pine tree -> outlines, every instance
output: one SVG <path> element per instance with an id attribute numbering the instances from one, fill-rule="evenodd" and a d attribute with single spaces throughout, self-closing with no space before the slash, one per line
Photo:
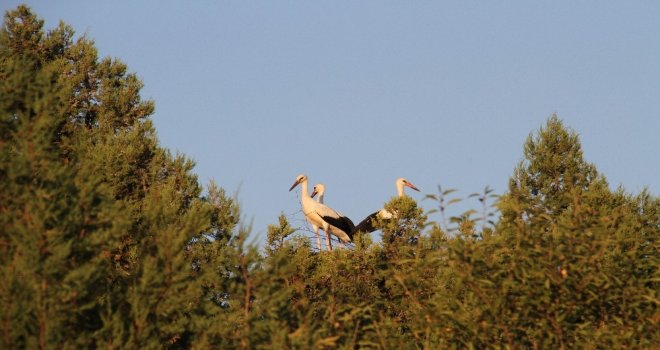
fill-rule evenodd
<path id="1" fill-rule="evenodd" d="M 632 330 L 639 317 L 629 318 L 629 311 L 619 306 L 625 304 L 631 289 L 649 297 L 654 294 L 640 281 L 651 277 L 652 273 L 638 280 L 638 284 L 632 288 L 619 281 L 626 278 L 622 270 L 609 267 L 618 260 L 623 259 L 633 265 L 643 256 L 640 251 L 651 252 L 644 247 L 648 242 L 630 228 L 640 223 L 639 206 L 629 197 L 613 194 L 608 188 L 604 177 L 598 173 L 594 166 L 584 161 L 578 138 L 574 132 L 567 130 L 556 116 L 552 116 L 535 138 L 529 137 L 524 148 L 525 158 L 516 169 L 509 185 L 509 192 L 502 196 L 499 205 L 502 215 L 497 227 L 498 236 L 490 241 L 491 247 L 497 254 L 492 257 L 486 255 L 469 264 L 475 266 L 484 265 L 472 275 L 482 276 L 491 275 L 488 284 L 477 283 L 483 290 L 503 296 L 484 303 L 489 306 L 488 315 L 499 315 L 491 321 L 501 333 L 503 344 L 520 346 L 566 348 L 580 347 L 594 341 L 607 347 L 636 346 L 649 343 L 647 323 L 642 322 L 645 330 L 632 337 L 621 337 L 626 332 Z M 652 303 L 637 299 L 636 311 L 650 318 Z M 491 271 L 493 262 L 507 273 Z M 644 229 L 654 231 L 652 224 Z"/>
<path id="2" fill-rule="evenodd" d="M 115 238 L 128 225 L 121 217 L 121 204 L 113 201 L 110 189 L 80 155 L 64 153 L 61 145 L 75 142 L 62 133 L 67 120 L 67 110 L 71 88 L 62 84 L 60 61 L 48 62 L 46 58 L 68 43 L 55 41 L 54 36 L 66 39 L 66 28 L 61 26 L 58 34 L 42 35 L 42 21 L 36 19 L 26 7 L 21 7 L 5 15 L 5 28 L 0 34 L 0 93 L 3 97 L 0 107 L 2 120 L 0 151 L 2 162 L 0 170 L 1 243 L 2 248 L 1 265 L 4 283 L 2 289 L 2 348 L 75 348 L 91 344 L 85 332 L 100 328 L 101 321 L 95 310 L 97 300 L 102 297 L 102 290 L 97 287 L 108 275 L 110 267 L 107 263 L 108 247 L 118 242 Z"/>
<path id="3" fill-rule="evenodd" d="M 204 334 L 213 310 L 204 294 L 204 280 L 195 266 L 196 245 L 213 228 L 231 233 L 232 225 L 218 218 L 228 215 L 239 216 L 233 208 L 218 208 L 201 197 L 201 189 L 192 170 L 194 164 L 182 156 L 174 157 L 159 145 L 149 116 L 153 111 L 153 102 L 140 99 L 141 82 L 121 61 L 109 59 L 99 60 L 92 41 L 84 37 L 73 40 L 74 30 L 62 23 L 54 30 L 44 33 L 43 24 L 25 5 L 7 13 L 0 37 L 0 152 L 1 220 L 0 240 L 2 277 L 9 282 L 1 286 L 2 348 L 69 348 L 94 347 L 117 348 L 189 348 L 198 334 Z"/>
<path id="4" fill-rule="evenodd" d="M 597 172 L 595 166 L 584 160 L 578 136 L 575 132 L 565 128 L 557 116 L 553 115 L 548 120 L 545 128 L 541 128 L 536 137 L 530 135 L 524 145 L 524 158 L 518 165 L 509 181 L 509 192 L 503 197 L 499 208 L 502 214 L 501 224 L 505 225 L 523 222 L 529 222 L 541 216 L 548 218 L 556 217 L 570 208 L 574 203 L 574 197 L 588 192 L 601 194 L 605 195 L 608 191 L 604 177 Z M 514 213 L 520 214 L 515 217 Z"/>

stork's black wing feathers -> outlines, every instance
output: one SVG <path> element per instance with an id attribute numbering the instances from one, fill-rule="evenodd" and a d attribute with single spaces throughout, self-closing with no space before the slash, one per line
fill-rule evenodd
<path id="1" fill-rule="evenodd" d="M 334 217 L 330 216 L 321 216 L 323 220 L 329 224 L 338 228 L 346 233 L 352 241 L 352 233 L 355 227 L 355 226 L 351 219 L 345 216 Z"/>
<path id="2" fill-rule="evenodd" d="M 352 232 L 352 234 L 356 233 L 357 232 L 363 232 L 370 233 L 374 231 L 376 231 L 376 226 L 375 228 L 374 222 L 377 218 L 378 212 L 374 212 L 368 216 L 357 225 Z"/>

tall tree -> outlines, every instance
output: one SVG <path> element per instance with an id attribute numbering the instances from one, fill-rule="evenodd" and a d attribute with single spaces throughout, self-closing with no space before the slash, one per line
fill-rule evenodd
<path id="1" fill-rule="evenodd" d="M 547 217 L 556 217 L 574 205 L 573 195 L 589 192 L 604 194 L 608 192 L 607 184 L 603 176 L 598 173 L 595 166 L 585 161 L 578 136 L 574 131 L 567 129 L 556 115 L 552 115 L 547 122 L 545 128 L 541 128 L 536 136 L 530 135 L 524 145 L 524 157 L 515 169 L 513 175 L 509 181 L 509 191 L 502 199 L 500 207 L 503 224 L 513 223 L 517 220 L 526 220 L 543 215 Z M 515 217 L 514 213 L 520 214 Z"/>
<path id="2" fill-rule="evenodd" d="M 643 219 L 640 213 L 655 209 L 657 201 L 643 202 L 631 196 L 610 191 L 604 178 L 595 167 L 584 160 L 577 134 L 565 127 L 554 114 L 535 137 L 530 136 L 525 144 L 523 161 L 519 164 L 509 182 L 509 192 L 502 196 L 498 204 L 502 214 L 496 230 L 498 234 L 491 248 L 499 251 L 494 260 L 486 260 L 486 266 L 493 263 L 500 265 L 507 273 L 495 273 L 490 286 L 484 288 L 505 296 L 490 303 L 492 315 L 501 315 L 493 320 L 509 343 L 535 347 L 571 348 L 580 347 L 597 338 L 608 346 L 637 346 L 651 343 L 647 327 L 632 337 L 621 338 L 621 334 L 633 330 L 640 317 L 651 317 L 654 293 L 645 283 L 656 273 L 646 269 L 648 274 L 636 280 L 634 287 L 620 282 L 627 279 L 630 269 L 612 268 L 623 260 L 629 267 L 641 263 L 646 267 L 654 255 L 647 245 L 655 239 L 643 232 L 657 231 L 657 222 L 641 229 Z M 629 299 L 629 292 L 633 289 L 645 297 Z M 634 313 L 620 306 L 634 304 Z M 634 226 L 640 228 L 642 232 L 635 232 Z"/>
<path id="3" fill-rule="evenodd" d="M 73 348 L 90 344 L 89 333 L 100 327 L 101 322 L 96 304 L 103 295 L 102 285 L 109 274 L 109 248 L 117 244 L 119 233 L 128 228 L 127 221 L 121 217 L 122 204 L 114 200 L 112 192 L 92 165 L 84 160 L 84 155 L 67 152 L 64 145 L 73 145 L 78 141 L 63 132 L 67 127 L 70 98 L 73 94 L 71 86 L 63 84 L 62 69 L 66 64 L 58 54 L 71 45 L 69 29 L 63 25 L 47 36 L 42 33 L 43 21 L 38 20 L 27 8 L 22 6 L 5 16 L 5 25 L 0 34 L 0 88 L 1 134 L 0 151 L 2 162 L 0 169 L 1 252 L 2 288 L 2 348 Z"/>
<path id="4" fill-rule="evenodd" d="M 46 34 L 42 21 L 25 5 L 6 13 L 0 36 L 0 204 L 0 225 L 1 273 L 5 282 L 0 289 L 3 348 L 79 348 L 83 347 L 136 348 L 189 347 L 195 332 L 202 331 L 209 316 L 203 296 L 203 280 L 194 268 L 191 243 L 202 238 L 212 227 L 231 232 L 227 222 L 218 221 L 230 208 L 218 208 L 201 197 L 201 189 L 192 171 L 193 163 L 182 156 L 173 156 L 159 145 L 149 116 L 153 111 L 153 102 L 140 99 L 141 81 L 119 60 L 98 58 L 92 41 L 84 37 L 74 40 L 74 30 L 63 23 Z"/>

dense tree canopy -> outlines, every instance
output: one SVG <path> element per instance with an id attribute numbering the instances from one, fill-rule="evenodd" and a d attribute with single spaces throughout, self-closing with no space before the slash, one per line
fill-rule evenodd
<path id="1" fill-rule="evenodd" d="M 42 22 L 29 8 L 22 6 L 6 14 L 0 34 L 0 276 L 0 348 L 7 349 L 154 348 L 203 349 L 442 348 L 650 348 L 659 344 L 657 237 L 660 233 L 660 199 L 645 191 L 635 195 L 609 188 L 604 176 L 584 160 L 578 136 L 554 116 L 525 142 L 523 156 L 510 179 L 508 190 L 490 207 L 491 190 L 475 195 L 483 207 L 444 221 L 450 190 L 427 196 L 438 202 L 440 211 L 425 213 L 410 197 L 394 198 L 384 206 L 397 215 L 395 220 L 378 220 L 383 239 L 377 243 L 367 234 L 358 234 L 352 247 L 326 252 L 313 251 L 307 235 L 291 226 L 284 215 L 268 229 L 268 241 L 264 249 L 245 243 L 250 229 L 241 224 L 238 202 L 212 182 L 204 192 L 192 170 L 193 162 L 160 146 L 150 119 L 154 104 L 139 97 L 142 84 L 118 59 L 98 58 L 93 42 L 84 36 L 74 40 L 74 30 L 63 23 L 46 33 Z"/>

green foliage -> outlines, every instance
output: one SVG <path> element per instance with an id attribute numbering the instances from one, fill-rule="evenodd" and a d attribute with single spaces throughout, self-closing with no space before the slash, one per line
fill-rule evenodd
<path id="1" fill-rule="evenodd" d="M 267 235 L 267 251 L 270 252 L 276 251 L 282 247 L 286 238 L 290 235 L 295 232 L 295 228 L 291 227 L 285 215 L 281 214 L 278 219 L 279 221 L 279 225 L 269 225 Z"/>
<path id="2" fill-rule="evenodd" d="M 193 268 L 193 258 L 203 254 L 193 251 L 196 242 L 212 229 L 230 234 L 234 228 L 224 218 L 238 213 L 234 208 L 217 207 L 201 198 L 192 162 L 180 156 L 174 157 L 159 146 L 148 115 L 153 111 L 153 103 L 141 100 L 139 94 L 142 84 L 120 61 L 108 59 L 99 60 L 92 42 L 83 37 L 73 42 L 73 29 L 63 24 L 44 34 L 43 23 L 24 5 L 6 13 L 0 36 L 0 185 L 0 248 L 2 252 L 0 273 L 5 282 L 0 289 L 2 334 L 0 342 L 2 348 L 138 348 L 189 347 L 192 335 L 202 331 L 207 324 L 201 321 L 210 313 L 202 294 L 203 280 Z"/>
<path id="3" fill-rule="evenodd" d="M 285 215 L 268 228 L 268 242 L 263 252 L 247 241 L 250 228 L 242 225 L 239 203 L 213 182 L 204 194 L 192 172 L 193 163 L 160 147 L 149 117 L 154 103 L 140 99 L 141 82 L 118 60 L 98 59 L 93 43 L 84 37 L 74 40 L 74 31 L 64 23 L 45 34 L 42 22 L 25 5 L 7 13 L 0 35 L 0 279 L 0 347 L 4 349 L 34 348 L 45 349 L 114 348 L 149 349 L 351 349 L 526 348 L 654 348 L 659 342 L 657 237 L 660 233 L 660 198 L 645 191 L 635 195 L 609 189 L 603 175 L 583 159 L 578 136 L 554 116 L 524 144 L 524 156 L 510 179 L 508 191 L 497 199 L 498 218 L 490 203 L 496 197 L 488 187 L 467 197 L 477 199 L 480 207 L 447 218 L 446 208 L 460 201 L 452 189 L 425 196 L 439 206 L 427 215 L 439 215 L 438 222 L 430 221 L 411 197 L 394 198 L 384 205 L 393 218 L 375 220 L 383 239 L 375 242 L 368 234 L 357 235 L 351 248 L 315 253 L 306 237 L 296 233 Z"/>
<path id="4" fill-rule="evenodd" d="M 287 336 L 278 335 L 279 345 L 284 348 L 307 348 L 324 344 L 335 348 L 648 348 L 657 343 L 657 258 L 655 238 L 659 232 L 658 199 L 645 192 L 635 195 L 609 191 L 603 176 L 583 160 L 578 138 L 553 115 L 537 135 L 527 140 L 525 157 L 514 173 L 509 191 L 498 199 L 497 207 L 502 214 L 499 220 L 488 222 L 494 215 L 488 200 L 495 198 L 490 188 L 472 195 L 481 205 L 480 210 L 470 210 L 449 219 L 455 226 L 447 230 L 447 220 L 429 225 L 414 201 L 408 197 L 394 199 L 384 206 L 396 219 L 378 219 L 376 224 L 383 232 L 382 242 L 374 245 L 366 235 L 357 236 L 354 249 L 315 254 L 309 252 L 309 243 L 294 252 L 290 245 L 298 240 L 285 241 L 268 250 L 264 264 L 275 263 L 286 271 L 285 285 L 296 285 L 297 295 L 288 291 L 277 308 L 289 317 Z M 426 196 L 438 202 L 441 219 L 447 206 L 458 202 L 459 198 L 449 198 L 453 191 L 440 189 L 438 194 Z M 272 226 L 272 233 L 288 232 L 285 218 L 280 217 L 280 227 Z M 260 298 L 264 300 L 280 294 L 281 290 Z M 293 256 L 295 269 L 286 269 Z M 291 320 L 293 304 L 298 316 Z M 565 156 L 557 157 L 553 152 L 558 149 Z M 275 271 L 269 271 L 270 276 L 283 276 Z M 273 277 L 271 284 L 281 284 Z M 261 319 L 266 325 L 272 320 Z"/>
<path id="5" fill-rule="evenodd" d="M 401 245 L 415 245 L 418 241 L 425 222 L 426 218 L 422 210 L 412 198 L 405 196 L 401 197 L 395 197 L 385 204 L 384 209 L 393 214 L 393 218 L 377 218 L 375 226 L 381 230 L 383 235 L 383 240 L 386 248 L 392 246 L 398 247 L 391 251 L 398 251 Z"/>

